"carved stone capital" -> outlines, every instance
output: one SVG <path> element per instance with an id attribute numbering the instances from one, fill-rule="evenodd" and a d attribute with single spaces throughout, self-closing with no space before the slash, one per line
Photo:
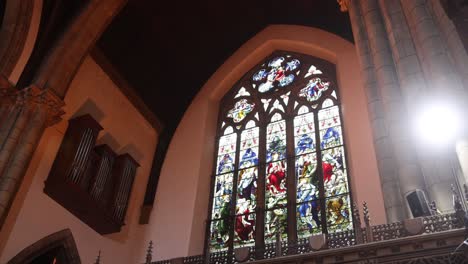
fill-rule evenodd
<path id="1" fill-rule="evenodd" d="M 61 121 L 61 116 L 65 113 L 62 108 L 65 105 L 62 99 L 55 95 L 51 90 L 47 89 L 41 89 L 34 85 L 25 88 L 20 90 L 12 89 L 6 90 L 5 93 L 6 97 L 10 98 L 9 102 L 10 101 L 14 102 L 17 106 L 33 108 L 38 107 L 42 108 L 46 113 L 46 126 L 50 126 L 55 124 Z"/>
<path id="2" fill-rule="evenodd" d="M 351 0 L 337 0 L 338 4 L 339 2 L 340 7 L 340 11 L 345 12 L 349 11 L 348 10 L 349 5 L 350 1 Z"/>

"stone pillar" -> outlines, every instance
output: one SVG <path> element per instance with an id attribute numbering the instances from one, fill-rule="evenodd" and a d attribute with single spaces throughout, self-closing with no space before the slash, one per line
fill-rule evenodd
<path id="1" fill-rule="evenodd" d="M 448 50 L 453 60 L 454 65 L 458 72 L 461 78 L 466 90 L 468 90 L 468 57 L 467 53 L 468 49 L 468 2 L 463 0 L 452 0 L 446 1 L 449 6 L 446 11 L 442 4 L 442 0 L 429 0 L 429 8 L 442 35 L 447 44 Z"/>
<path id="2" fill-rule="evenodd" d="M 428 88 L 430 92 L 430 99 L 436 98 L 436 100 L 450 100 L 451 103 L 460 102 L 456 99 L 464 98 L 464 94 L 462 82 L 453 64 L 448 51 L 448 46 L 441 31 L 439 29 L 436 21 L 431 13 L 428 1 L 424 0 L 414 0 L 410 1 L 400 0 L 405 16 L 406 16 L 419 58 L 422 63 L 424 73 L 428 84 Z"/>
<path id="3" fill-rule="evenodd" d="M 457 69 L 457 63 L 462 66 L 465 63 L 453 58 L 450 51 L 459 49 L 455 40 L 447 40 L 446 37 L 449 37 L 449 32 L 443 33 L 438 26 L 444 24 L 443 18 L 440 9 L 437 9 L 439 19 L 434 14 L 431 5 L 431 1 L 419 0 L 408 1 L 400 0 L 403 12 L 406 18 L 415 46 L 418 57 L 422 67 L 423 73 L 427 86 L 427 93 L 420 96 L 427 104 L 442 104 L 449 105 L 461 112 L 466 108 L 466 93 L 460 73 Z M 455 175 L 451 158 L 455 150 L 454 143 L 441 150 L 437 150 L 422 146 L 421 163 L 425 174 L 427 187 L 431 197 L 443 212 L 452 211 L 452 202 L 450 198 L 450 188 L 457 180 Z M 452 124 L 440 124 L 449 126 Z"/>
<path id="4" fill-rule="evenodd" d="M 398 177 L 400 185 L 400 194 L 404 200 L 409 193 L 418 189 L 425 191 L 425 184 L 411 138 L 410 127 L 406 107 L 403 101 L 394 62 L 381 12 L 377 0 L 361 0 L 360 3 L 366 28 L 369 38 L 369 44 L 376 73 L 378 87 L 381 92 L 381 96 L 385 113 L 389 135 L 395 158 L 398 171 Z M 411 216 L 408 205 L 406 207 L 407 216 Z"/>
<path id="5" fill-rule="evenodd" d="M 8 213 L 17 191 L 28 168 L 32 156 L 45 128 L 58 122 L 63 113 L 62 108 L 64 104 L 60 99 L 51 92 L 47 90 L 42 90 L 35 86 L 33 86 L 20 90 L 12 89 L 3 95 L 3 100 L 11 102 L 10 109 L 12 118 L 9 117 L 8 122 L 4 122 L 0 123 L 0 129 L 2 137 L 0 143 L 0 227 L 2 226 Z"/>
<path id="6" fill-rule="evenodd" d="M 398 195 L 400 191 L 397 173 L 396 161 L 392 150 L 386 123 L 383 106 L 379 89 L 378 90 L 374 64 L 369 46 L 368 35 L 364 25 L 364 22 L 358 1 L 351 1 L 340 1 L 342 11 L 350 10 L 349 11 L 354 37 L 363 77 L 367 99 L 367 105 L 369 113 L 369 119 L 371 123 L 373 134 L 373 139 L 384 198 L 384 203 L 388 222 L 395 222 L 404 218 L 404 210 L 402 198 Z"/>
<path id="7" fill-rule="evenodd" d="M 461 140 L 456 143 L 456 149 L 458 161 L 460 165 L 461 170 L 464 176 L 463 181 L 461 184 L 468 184 L 468 140 Z"/>

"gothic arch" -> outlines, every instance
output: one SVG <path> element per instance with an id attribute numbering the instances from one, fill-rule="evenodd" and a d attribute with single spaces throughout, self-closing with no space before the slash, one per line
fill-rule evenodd
<path id="1" fill-rule="evenodd" d="M 74 76 L 79 67 L 91 48 L 115 16 L 127 2 L 127 0 L 90 0 L 88 4 L 83 8 L 78 16 L 71 23 L 66 31 L 57 42 L 55 46 L 41 64 L 34 77 L 33 84 L 43 89 L 52 89 L 56 95 L 63 99 Z"/>
<path id="2" fill-rule="evenodd" d="M 4 75 L 8 77 L 12 74 L 16 65 L 25 51 L 25 48 L 28 37 L 34 44 L 35 37 L 35 33 L 31 31 L 31 26 L 34 18 L 39 18 L 32 16 L 35 10 L 40 13 L 41 5 L 41 1 L 27 0 L 23 1 L 7 0 L 5 13 L 0 35 L 0 72 Z M 35 21 L 37 25 L 40 23 Z M 29 56 L 25 54 L 27 58 Z"/>
<path id="3" fill-rule="evenodd" d="M 371 133 L 362 81 L 358 67 L 357 55 L 353 44 L 337 36 L 325 31 L 309 27 L 286 25 L 273 25 L 263 30 L 237 50 L 212 76 L 205 84 L 190 105 L 176 131 L 168 151 L 161 173 L 155 205 L 150 223 L 156 226 L 165 226 L 164 230 L 156 228 L 147 236 L 158 237 L 169 236 L 168 231 L 174 239 L 165 242 L 161 252 L 172 252 L 161 258 L 169 258 L 181 255 L 193 255 L 202 253 L 204 237 L 206 213 L 208 209 L 208 196 L 213 165 L 213 158 L 218 110 L 221 99 L 238 80 L 250 69 L 276 50 L 282 50 L 301 53 L 319 58 L 335 64 L 337 68 L 337 82 L 342 91 L 342 102 L 344 122 L 353 123 L 345 133 L 348 137 L 346 140 L 353 158 L 350 174 L 355 175 L 357 180 L 370 179 L 366 184 L 356 182 L 353 188 L 359 202 L 366 201 L 374 203 L 372 210 L 376 222 L 384 223 L 385 216 L 374 152 L 373 145 L 370 141 Z M 172 217 L 175 208 L 177 208 L 177 218 Z M 365 185 L 373 187 L 362 190 Z M 369 194 L 372 188 L 375 194 Z M 353 155 L 354 151 L 362 152 Z M 157 217 L 163 215 L 169 217 Z"/>
<path id="4" fill-rule="evenodd" d="M 53 249 L 58 247 L 62 247 L 64 251 L 62 251 L 65 263 L 76 264 L 81 264 L 81 262 L 74 238 L 70 230 L 71 229 L 64 229 L 43 238 L 31 245 L 24 249 L 9 261 L 8 264 L 18 264 L 29 263 L 36 258 L 49 251 Z"/>

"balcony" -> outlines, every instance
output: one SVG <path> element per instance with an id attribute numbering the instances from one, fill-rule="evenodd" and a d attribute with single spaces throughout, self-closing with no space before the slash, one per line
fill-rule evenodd
<path id="1" fill-rule="evenodd" d="M 152 249 L 149 249 L 146 264 L 172 264 L 239 263 L 243 262 L 260 263 L 307 263 L 314 264 L 337 263 L 352 263 L 356 264 L 373 263 L 399 264 L 434 263 L 460 264 L 468 263 L 468 246 L 463 243 L 467 234 L 465 227 L 465 212 L 458 207 L 455 213 L 422 217 L 389 224 L 370 226 L 368 215 L 364 217 L 366 224 L 359 230 L 330 234 L 326 236 L 319 235 L 289 243 L 284 241 L 279 244 L 269 244 L 263 249 L 258 249 L 254 247 L 242 248 L 237 249 L 232 252 L 219 252 L 210 254 L 208 260 L 202 255 L 152 262 Z M 355 211 L 354 217 L 359 220 L 359 216 Z"/>

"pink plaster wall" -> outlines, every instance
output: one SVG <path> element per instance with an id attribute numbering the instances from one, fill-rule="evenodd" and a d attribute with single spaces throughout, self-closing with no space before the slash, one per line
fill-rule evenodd
<path id="1" fill-rule="evenodd" d="M 12 211 L 7 220 L 7 225 L 0 237 L 4 243 L 0 259 L 0 263 L 5 263 L 23 249 L 42 238 L 50 234 L 70 227 L 74 237 L 83 263 L 93 263 L 99 250 L 102 250 L 104 263 L 138 263 L 143 262 L 144 255 L 138 256 L 134 255 L 135 249 L 143 242 L 139 233 L 141 229 L 138 224 L 139 211 L 143 198 L 157 141 L 157 133 L 151 126 L 128 100 L 95 62 L 87 56 L 77 73 L 65 98 L 66 103 L 64 120 L 85 113 L 90 113 L 104 128 L 99 137 L 98 143 L 108 143 L 118 154 L 129 152 L 141 166 L 138 168 L 124 228 L 120 233 L 106 236 L 101 236 L 79 220 L 43 193 L 43 187 L 67 126 L 68 122 L 64 121 L 46 130 L 33 157 L 31 165 L 17 197 L 14 202 Z"/>
<path id="2" fill-rule="evenodd" d="M 336 63 L 338 80 L 341 97 L 350 174 L 354 199 L 359 204 L 366 200 L 372 214 L 373 224 L 385 223 L 385 215 L 373 144 L 364 91 L 355 48 L 351 43 L 335 35 L 318 29 L 299 26 L 276 25 L 268 27 L 246 43 L 227 60 L 213 75 L 203 87 L 191 104 L 177 129 L 170 146 L 162 169 L 155 204 L 147 230 L 144 234 L 143 240 L 151 239 L 155 242 L 156 252 L 156 259 L 165 259 L 203 253 L 205 222 L 207 218 L 208 200 L 212 170 L 218 106 L 220 99 L 242 75 L 275 50 L 287 50 L 308 54 Z"/>

